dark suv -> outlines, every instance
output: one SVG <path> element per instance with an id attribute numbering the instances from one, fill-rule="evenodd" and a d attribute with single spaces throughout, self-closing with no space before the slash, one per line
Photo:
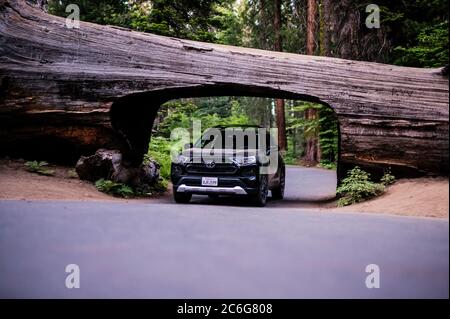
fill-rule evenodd
<path id="1" fill-rule="evenodd" d="M 173 186 L 173 195 L 176 203 L 186 203 L 190 201 L 193 194 L 204 194 L 214 198 L 220 195 L 233 195 L 250 197 L 255 206 L 265 206 L 269 189 L 274 199 L 282 199 L 284 195 L 285 181 L 285 166 L 277 144 L 267 129 L 251 126 L 218 126 L 205 131 L 202 137 L 193 144 L 187 144 L 184 149 L 172 163 L 171 170 L 171 178 Z"/>

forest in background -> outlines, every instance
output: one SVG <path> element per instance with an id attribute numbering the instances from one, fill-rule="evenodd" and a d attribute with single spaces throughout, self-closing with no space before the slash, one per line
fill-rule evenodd
<path id="1" fill-rule="evenodd" d="M 102 24 L 119 26 L 139 31 L 193 40 L 303 54 L 318 55 L 419 67 L 439 67 L 448 65 L 448 2 L 444 0 L 409 0 L 397 1 L 381 0 L 375 2 L 380 8 L 380 28 L 370 29 L 366 27 L 366 6 L 375 1 L 347 0 L 202 0 L 197 1 L 181 0 L 49 0 L 49 13 L 67 17 L 65 9 L 68 4 L 74 3 L 80 6 L 81 20 Z M 300 159 L 332 168 L 337 158 L 338 127 L 332 110 L 327 106 L 301 101 L 287 101 L 268 98 L 238 97 L 212 97 L 184 99 L 171 101 L 162 106 L 155 127 L 155 133 L 150 145 L 150 155 L 163 164 L 161 175 L 168 175 L 168 136 L 172 127 L 189 127 L 191 118 L 201 119 L 204 126 L 222 124 L 251 124 L 283 128 L 279 141 L 288 163 L 295 163 Z"/>

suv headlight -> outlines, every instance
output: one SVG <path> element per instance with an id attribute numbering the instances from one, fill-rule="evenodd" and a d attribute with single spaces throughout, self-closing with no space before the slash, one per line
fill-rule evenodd
<path id="1" fill-rule="evenodd" d="M 175 160 L 174 163 L 179 164 L 184 164 L 190 161 L 190 158 L 186 156 L 180 154 Z"/>
<path id="2" fill-rule="evenodd" d="M 258 161 L 256 161 L 256 156 L 237 156 L 229 159 L 237 165 L 245 165 L 254 164 Z"/>

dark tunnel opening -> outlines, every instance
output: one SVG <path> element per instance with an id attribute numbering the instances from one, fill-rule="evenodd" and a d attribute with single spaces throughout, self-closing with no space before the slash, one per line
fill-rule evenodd
<path id="1" fill-rule="evenodd" d="M 121 150 L 124 155 L 124 159 L 131 165 L 138 166 L 142 161 L 144 156 L 147 152 L 155 119 L 162 104 L 171 100 L 186 98 L 230 96 L 251 97 L 276 98 L 288 100 L 297 100 L 325 105 L 332 110 L 336 120 L 338 129 L 338 145 L 336 166 L 338 182 L 342 177 L 346 173 L 342 171 L 340 163 L 341 151 L 341 144 L 340 127 L 337 115 L 334 109 L 326 103 L 322 102 L 319 98 L 312 96 L 292 93 L 285 91 L 259 87 L 227 84 L 228 85 L 215 85 L 207 86 L 174 88 L 157 91 L 152 91 L 128 95 L 120 98 L 112 104 L 110 111 L 112 127 L 125 141 L 126 148 Z"/>

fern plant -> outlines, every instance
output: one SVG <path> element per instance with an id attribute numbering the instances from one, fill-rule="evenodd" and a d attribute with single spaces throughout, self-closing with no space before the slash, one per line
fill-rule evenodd
<path id="1" fill-rule="evenodd" d="M 127 198 L 135 195 L 134 190 L 129 186 L 122 183 L 117 183 L 113 181 L 109 180 L 101 179 L 96 181 L 95 185 L 98 190 L 105 193 L 115 196 Z"/>
<path id="2" fill-rule="evenodd" d="M 42 175 L 50 176 L 54 175 L 54 171 L 46 168 L 47 165 L 48 167 L 48 163 L 44 161 L 28 161 L 24 164 L 26 168 L 29 172 L 31 172 L 36 173 Z"/>

